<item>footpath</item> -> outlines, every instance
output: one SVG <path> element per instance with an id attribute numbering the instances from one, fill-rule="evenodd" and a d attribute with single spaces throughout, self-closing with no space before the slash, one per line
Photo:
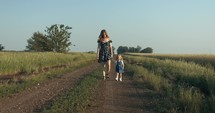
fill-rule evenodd
<path id="1" fill-rule="evenodd" d="M 110 75 L 110 78 L 107 79 L 102 81 L 101 85 L 98 90 L 99 90 L 97 94 L 94 98 L 94 103 L 88 107 L 87 112 L 88 113 L 154 113 L 149 109 L 153 106 L 149 106 L 149 100 L 147 100 L 148 96 L 148 91 L 143 89 L 145 88 L 141 88 L 134 84 L 131 77 L 128 75 L 123 75 L 123 80 L 122 82 L 118 81 L 115 80 L 116 75 L 115 72 L 115 67 L 114 63 L 112 63 L 112 67 Z"/>

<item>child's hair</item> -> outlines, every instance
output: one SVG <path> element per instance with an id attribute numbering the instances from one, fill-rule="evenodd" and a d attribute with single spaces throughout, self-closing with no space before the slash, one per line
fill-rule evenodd
<path id="1" fill-rule="evenodd" d="M 123 58 L 121 54 L 118 54 L 116 58 L 116 60 L 123 60 Z"/>
<path id="2" fill-rule="evenodd" d="M 101 30 L 98 40 L 98 42 L 102 41 L 102 39 L 107 38 L 109 38 L 109 35 L 108 35 L 106 30 L 104 29 L 102 30 Z M 105 33 L 106 36 L 104 36 Z"/>

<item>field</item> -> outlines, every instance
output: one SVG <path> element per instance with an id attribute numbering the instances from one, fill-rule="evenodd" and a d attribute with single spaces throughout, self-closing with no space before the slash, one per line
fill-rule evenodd
<path id="1" fill-rule="evenodd" d="M 27 88 L 44 81 L 47 79 L 52 78 L 56 76 L 61 73 L 64 73 L 70 70 L 74 70 L 85 65 L 89 64 L 93 59 L 95 55 L 91 54 L 83 53 L 71 53 L 67 54 L 59 53 L 50 53 L 46 52 L 42 53 L 34 52 L 36 53 L 22 52 L 1 52 L 0 55 L 0 96 L 6 96 Z"/>
<path id="2" fill-rule="evenodd" d="M 0 52 L 0 113 L 4 113 L 8 112 L 13 113 L 26 112 L 31 113 L 39 113 L 43 112 L 48 113 L 74 113 L 93 113 L 91 112 L 99 113 L 103 112 L 124 113 L 131 112 L 140 113 L 144 112 L 149 113 L 211 113 L 215 112 L 215 78 L 214 65 L 215 57 L 212 55 L 187 55 L 135 54 L 127 53 L 123 55 L 125 64 L 125 72 L 123 75 L 123 82 L 119 82 L 115 81 L 115 65 L 113 61 L 109 80 L 102 80 L 101 67 L 95 60 L 95 54 L 85 53 L 67 53 L 69 54 L 60 53 L 32 52 Z"/>
<path id="3" fill-rule="evenodd" d="M 147 82 L 150 86 L 154 90 L 161 93 L 164 97 L 167 102 L 171 103 L 166 106 L 166 110 L 171 112 L 192 113 L 206 113 L 215 112 L 215 76 L 213 64 L 215 56 L 203 55 L 167 55 L 131 54 L 126 54 L 125 57 L 128 65 L 129 71 L 135 77 L 137 81 L 143 82 Z"/>
<path id="4" fill-rule="evenodd" d="M 69 66 L 78 62 L 89 60 L 91 60 L 95 57 L 93 56 L 95 55 L 91 54 L 76 53 L 72 53 L 64 54 L 65 53 L 41 52 L 42 53 L 34 52 L 30 53 L 26 52 L 0 52 L 0 76 L 8 75 L 25 74 L 30 74 L 39 72 L 45 70 L 49 68 L 60 67 L 65 66 Z"/>
<path id="5" fill-rule="evenodd" d="M 176 60 L 189 62 L 193 62 L 197 64 L 199 64 L 203 66 L 211 67 L 215 67 L 215 55 L 205 54 L 150 54 L 134 53 L 125 53 L 126 55 L 141 56 L 153 58 L 157 58 L 163 60 L 167 59 Z"/>

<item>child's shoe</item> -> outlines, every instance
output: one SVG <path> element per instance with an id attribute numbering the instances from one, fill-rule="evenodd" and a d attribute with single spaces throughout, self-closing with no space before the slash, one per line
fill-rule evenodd
<path id="1" fill-rule="evenodd" d="M 122 82 L 122 78 L 120 78 L 121 83 Z"/>

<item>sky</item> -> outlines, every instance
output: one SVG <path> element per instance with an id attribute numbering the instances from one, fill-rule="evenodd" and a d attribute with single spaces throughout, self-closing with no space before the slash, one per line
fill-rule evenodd
<path id="1" fill-rule="evenodd" d="M 5 50 L 25 50 L 27 45 L 27 40 L 33 36 L 33 33 L 38 31 L 44 33 L 44 30 L 54 24 L 64 24 L 73 28 L 69 31 L 72 33 L 70 40 L 75 46 L 71 46 L 70 48 L 72 52 L 81 52 L 96 51 L 97 45 L 97 40 L 101 30 L 106 29 L 113 43 L 113 45 L 116 49 L 120 46 L 135 47 L 140 46 L 143 48 L 150 47 L 153 49 L 153 53 L 170 54 L 215 54 L 215 0 L 0 0 L 0 42 L 5 48 Z"/>

